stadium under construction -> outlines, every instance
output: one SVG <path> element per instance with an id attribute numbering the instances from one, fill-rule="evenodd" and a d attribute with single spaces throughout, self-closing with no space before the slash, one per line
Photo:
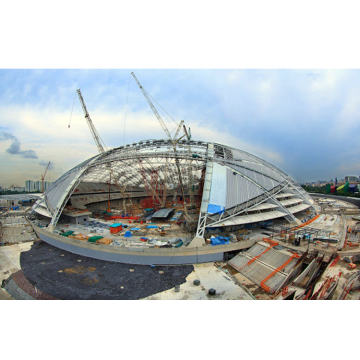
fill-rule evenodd
<path id="1" fill-rule="evenodd" d="M 360 257 L 358 249 L 360 242 L 359 204 L 350 204 L 347 198 L 333 198 L 310 197 L 291 177 L 275 166 L 256 156 L 236 148 L 215 142 L 195 141 L 182 121 L 177 124 L 175 135 L 171 135 L 147 93 L 132 74 L 166 134 L 166 139 L 148 139 L 108 150 L 92 122 L 80 90 L 77 91 L 87 122 L 98 149 L 99 154 L 88 159 L 66 172 L 41 194 L 31 209 L 5 209 L 0 227 L 0 245 L 10 245 L 34 237 L 28 221 L 40 241 L 34 240 L 29 251 L 22 251 L 20 255 L 21 269 L 3 281 L 2 287 L 16 298 L 99 299 L 279 299 L 337 299 L 354 298 L 360 286 L 359 271 L 355 270 Z M 14 248 L 9 249 L 5 269 L 11 268 L 11 259 L 17 256 Z"/>
<path id="2" fill-rule="evenodd" d="M 176 135 L 171 135 L 147 93 L 132 72 L 134 78 L 167 135 L 167 139 L 146 140 L 107 150 L 90 117 L 80 90 L 77 91 L 88 125 L 100 153 L 79 164 L 56 180 L 51 188 L 47 189 L 33 207 L 34 224 L 41 239 L 65 250 L 92 257 L 121 262 L 148 264 L 192 263 L 221 260 L 226 252 L 239 250 L 251 246 L 247 231 L 249 226 L 266 224 L 275 219 L 284 218 L 294 226 L 300 224 L 304 217 L 315 216 L 316 211 L 313 200 L 289 175 L 262 159 L 244 151 L 217 143 L 192 140 L 190 131 L 181 121 L 177 126 Z"/>

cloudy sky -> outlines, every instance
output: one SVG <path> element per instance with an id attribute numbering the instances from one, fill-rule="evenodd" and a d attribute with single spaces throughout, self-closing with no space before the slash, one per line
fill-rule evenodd
<path id="1" fill-rule="evenodd" d="M 115 2 L 111 0 L 93 1 L 61 2 L 54 0 L 51 6 L 40 0 L 30 2 L 18 0 L 4 4 L 0 25 L 2 52 L 0 59 L 0 185 L 23 185 L 26 179 L 39 180 L 50 160 L 51 166 L 46 180 L 53 181 L 70 168 L 98 152 L 87 125 L 75 90 L 80 88 L 92 119 L 108 148 L 149 138 L 166 138 L 165 134 L 130 73 L 134 71 L 143 86 L 175 121 L 185 120 L 195 139 L 220 142 L 251 152 L 277 166 L 300 182 L 313 181 L 360 174 L 359 150 L 356 142 L 360 124 L 360 78 L 359 69 L 360 56 L 356 46 L 360 29 L 356 2 L 345 0 L 341 1 L 291 2 L 281 0 L 257 1 L 208 0 L 167 2 L 160 0 L 150 2 L 142 0 Z M 164 112 L 160 112 L 172 132 L 176 125 Z"/>
<path id="2" fill-rule="evenodd" d="M 165 134 L 130 73 L 134 71 L 142 85 L 176 122 L 182 119 L 191 130 L 194 139 L 221 142 L 244 150 L 261 157 L 279 167 L 300 182 L 343 177 L 347 175 L 360 175 L 359 149 L 357 145 L 357 135 L 360 125 L 360 72 L 356 70 L 251 70 L 228 69 L 166 70 L 127 69 L 111 70 L 31 70 L 1 69 L 0 74 L 0 145 L 1 185 L 23 185 L 26 179 L 39 180 L 48 162 L 53 163 L 46 179 L 53 181 L 70 168 L 98 152 L 87 125 L 75 90 L 80 88 L 92 120 L 108 148 L 149 138 L 166 138 Z M 158 107 L 171 132 L 176 128 L 175 123 Z"/>

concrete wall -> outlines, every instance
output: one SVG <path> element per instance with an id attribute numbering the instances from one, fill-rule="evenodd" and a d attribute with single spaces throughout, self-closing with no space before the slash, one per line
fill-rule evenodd
<path id="1" fill-rule="evenodd" d="M 89 217 L 88 215 L 84 215 L 75 217 L 69 216 L 62 214 L 61 217 L 64 217 L 64 220 L 69 223 L 76 224 L 83 224 L 85 222 L 89 221 Z"/>
<path id="2" fill-rule="evenodd" d="M 100 245 L 68 238 L 51 233 L 34 225 L 32 226 L 40 239 L 54 246 L 73 253 L 89 257 L 109 261 L 132 264 L 155 265 L 172 265 L 201 263 L 205 262 L 222 261 L 224 252 L 247 248 L 251 247 L 256 241 L 251 240 L 225 245 L 212 246 L 207 246 L 196 248 L 172 248 L 158 249 L 150 248 L 146 249 L 140 248 L 117 247 L 109 245 Z"/>

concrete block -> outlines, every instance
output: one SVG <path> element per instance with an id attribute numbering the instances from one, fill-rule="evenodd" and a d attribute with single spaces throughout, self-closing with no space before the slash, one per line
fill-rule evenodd
<path id="1" fill-rule="evenodd" d="M 187 247 L 190 248 L 199 247 L 203 247 L 201 246 L 205 245 L 205 241 L 204 238 L 200 237 L 194 237 L 194 238 Z"/>

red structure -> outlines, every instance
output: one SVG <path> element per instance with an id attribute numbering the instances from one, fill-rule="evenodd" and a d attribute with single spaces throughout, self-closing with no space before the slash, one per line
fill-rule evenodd
<path id="1" fill-rule="evenodd" d="M 122 224 L 120 223 L 115 223 L 117 224 L 110 225 L 110 233 L 114 234 L 120 232 L 122 229 Z"/>

